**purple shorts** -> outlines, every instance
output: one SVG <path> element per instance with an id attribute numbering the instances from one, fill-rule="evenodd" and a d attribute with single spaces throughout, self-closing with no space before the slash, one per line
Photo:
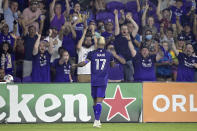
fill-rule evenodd
<path id="1" fill-rule="evenodd" d="M 105 93 L 106 91 L 107 85 L 103 85 L 105 86 L 95 86 L 91 87 L 91 94 L 93 98 L 101 97 L 104 98 L 105 97 Z"/>

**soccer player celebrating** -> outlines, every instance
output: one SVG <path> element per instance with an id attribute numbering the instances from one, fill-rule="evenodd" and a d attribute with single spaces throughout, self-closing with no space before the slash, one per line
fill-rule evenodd
<path id="1" fill-rule="evenodd" d="M 93 127 L 96 127 L 101 128 L 100 117 L 102 109 L 102 103 L 104 98 L 108 80 L 108 72 L 110 68 L 110 64 L 113 68 L 114 65 L 113 56 L 111 53 L 104 49 L 105 45 L 105 39 L 104 37 L 100 37 L 98 40 L 98 46 L 97 50 L 92 51 L 88 53 L 86 60 L 81 62 L 78 64 L 74 64 L 73 67 L 82 67 L 86 65 L 87 63 L 91 61 L 91 94 L 94 101 L 94 105 L 93 108 L 95 117 L 95 121 L 94 122 Z M 120 57 L 118 56 L 114 56 L 115 58 L 119 60 Z"/>
<path id="2" fill-rule="evenodd" d="M 179 63 L 178 67 L 177 76 L 177 80 L 175 81 L 188 82 L 194 82 L 195 67 L 196 69 L 197 67 L 197 57 L 195 56 L 193 46 L 191 44 L 187 44 L 185 49 L 183 53 L 179 52 L 176 48 L 175 44 L 173 43 L 172 47 L 175 53 L 178 58 Z"/>

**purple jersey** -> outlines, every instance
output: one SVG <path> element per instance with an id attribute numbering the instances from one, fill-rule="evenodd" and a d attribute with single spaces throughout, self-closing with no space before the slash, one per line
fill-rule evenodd
<path id="1" fill-rule="evenodd" d="M 156 61 L 156 55 L 150 55 L 149 57 L 145 58 L 144 59 L 140 53 L 137 53 L 135 57 L 133 58 L 134 72 L 135 72 L 134 75 L 134 81 L 154 81 L 156 80 L 154 64 Z"/>
<path id="2" fill-rule="evenodd" d="M 110 62 L 113 61 L 113 57 L 112 54 L 104 49 L 98 49 L 93 51 L 92 51 L 88 53 L 87 59 L 91 61 L 91 85 L 94 86 L 102 86 L 107 85 L 108 79 L 108 74 L 110 67 Z"/>
<path id="3" fill-rule="evenodd" d="M 51 22 L 51 27 L 56 27 L 58 31 L 60 31 L 62 26 L 63 24 L 64 26 L 65 20 L 64 16 L 62 13 L 60 18 L 56 17 L 58 16 L 56 14 Z"/>
<path id="4" fill-rule="evenodd" d="M 14 67 L 14 55 L 9 53 L 5 54 L 4 53 L 0 54 L 0 67 L 5 70 L 5 74 L 7 75 L 8 74 L 13 75 Z"/>
<path id="5" fill-rule="evenodd" d="M 67 64 L 65 63 L 62 65 L 59 64 L 59 60 L 61 59 L 56 59 L 53 64 L 54 69 L 55 67 L 56 73 L 55 78 L 55 82 L 70 82 L 69 76 L 71 68 L 71 64 L 68 62 Z"/>
<path id="6" fill-rule="evenodd" d="M 39 52 L 37 55 L 33 56 L 32 71 L 32 82 L 50 82 L 50 61 L 51 55 L 47 52 L 49 51 L 45 51 L 45 52 L 41 57 L 41 55 Z"/>
<path id="7" fill-rule="evenodd" d="M 192 56 L 190 56 L 190 57 L 183 53 L 179 53 L 178 58 L 179 62 L 177 74 L 177 81 L 192 82 L 194 81 L 194 77 L 195 69 L 193 66 L 194 63 L 197 63 L 197 58 Z"/>
<path id="8" fill-rule="evenodd" d="M 0 45 L 2 42 L 6 42 L 5 41 L 11 44 L 12 47 L 14 47 L 14 42 L 15 40 L 14 39 L 10 34 L 9 32 L 7 36 L 2 33 L 0 33 Z"/>

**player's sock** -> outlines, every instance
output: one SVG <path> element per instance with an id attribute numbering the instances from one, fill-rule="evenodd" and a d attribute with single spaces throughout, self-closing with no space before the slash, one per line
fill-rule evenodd
<path id="1" fill-rule="evenodd" d="M 100 119 L 100 117 L 102 109 L 102 103 L 97 103 L 95 109 L 96 107 L 95 115 L 95 119 L 98 120 Z"/>
<path id="2" fill-rule="evenodd" d="M 96 117 L 96 105 L 94 105 L 93 108 L 95 119 Z"/>

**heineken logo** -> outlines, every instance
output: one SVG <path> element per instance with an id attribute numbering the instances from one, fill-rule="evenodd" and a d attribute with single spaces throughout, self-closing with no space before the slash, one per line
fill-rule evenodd
<path id="1" fill-rule="evenodd" d="M 113 118 L 119 114 L 120 115 L 128 121 L 130 121 L 130 117 L 128 112 L 127 107 L 133 103 L 135 100 L 136 102 L 136 98 L 130 97 L 123 97 L 122 94 L 121 90 L 119 85 L 117 85 L 113 98 L 106 98 L 104 99 L 104 103 L 108 106 L 109 106 L 110 109 L 107 117 L 107 121 L 109 121 Z"/>
<path id="2" fill-rule="evenodd" d="M 4 84 L 0 84 L 0 123 L 4 122 L 13 123 L 26 123 L 49 122 L 94 122 L 94 115 L 92 107 L 93 103 L 90 91 L 90 84 L 85 84 L 37 84 L 21 84 L 17 85 Z M 120 84 L 120 86 L 115 84 L 108 84 L 108 96 L 113 96 L 112 98 L 108 97 L 104 99 L 102 115 L 101 122 L 120 122 L 120 117 L 122 122 L 137 122 L 139 117 L 134 117 L 130 118 L 132 113 L 139 114 L 138 112 L 141 108 L 138 103 L 142 101 L 134 97 L 128 97 L 133 96 L 133 92 L 138 92 L 139 88 L 134 86 L 132 89 L 131 84 L 126 84 Z M 121 85 L 124 85 L 123 88 L 120 88 Z M 135 109 L 140 109 L 138 110 L 132 110 Z"/>

